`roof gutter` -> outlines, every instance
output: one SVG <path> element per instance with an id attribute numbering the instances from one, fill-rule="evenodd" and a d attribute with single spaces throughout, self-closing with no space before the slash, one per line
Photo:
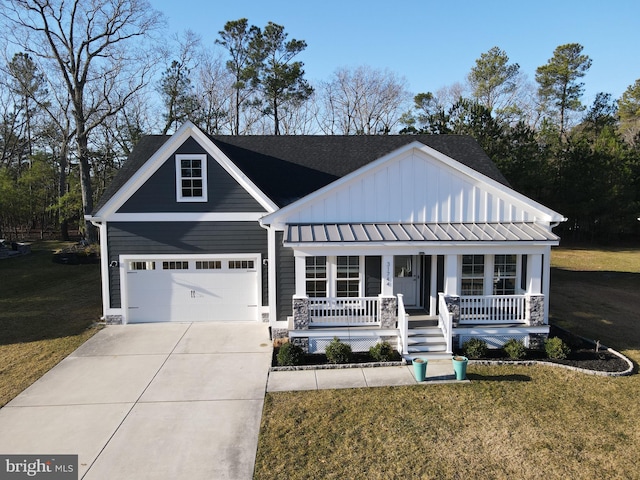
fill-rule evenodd
<path id="1" fill-rule="evenodd" d="M 563 217 L 560 221 L 554 222 L 550 224 L 550 229 L 552 229 L 556 227 L 561 223 L 568 221 L 568 219 L 567 217 Z"/>
<path id="2" fill-rule="evenodd" d="M 84 219 L 91 222 L 95 227 L 99 227 L 103 224 L 104 219 L 100 217 L 95 217 L 91 215 L 84 215 Z"/>

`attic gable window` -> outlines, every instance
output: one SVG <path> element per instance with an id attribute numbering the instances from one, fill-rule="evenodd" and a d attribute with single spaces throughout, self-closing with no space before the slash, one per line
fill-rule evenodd
<path id="1" fill-rule="evenodd" d="M 176 155 L 176 198 L 178 202 L 207 202 L 207 158 L 204 153 L 199 155 Z"/>

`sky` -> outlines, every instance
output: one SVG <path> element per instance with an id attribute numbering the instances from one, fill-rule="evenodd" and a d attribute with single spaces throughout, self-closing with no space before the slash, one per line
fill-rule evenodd
<path id="1" fill-rule="evenodd" d="M 506 52 L 511 63 L 517 63 L 530 82 L 535 82 L 535 68 L 547 63 L 557 46 L 569 43 L 580 43 L 584 53 L 592 59 L 592 66 L 582 80 L 585 85 L 583 104 L 590 105 L 598 92 L 610 93 L 616 99 L 640 77 L 640 0 L 508 0 L 385 0 L 149 0 L 152 6 L 165 15 L 169 31 L 176 34 L 189 30 L 199 35 L 205 46 L 212 46 L 227 21 L 247 18 L 250 25 L 263 27 L 270 21 L 284 26 L 289 38 L 307 41 L 307 49 L 296 58 L 305 64 L 306 79 L 313 82 L 328 80 L 337 68 L 366 65 L 378 69 L 387 69 L 406 79 L 411 93 L 432 92 L 464 80 L 480 55 L 496 45 Z"/>

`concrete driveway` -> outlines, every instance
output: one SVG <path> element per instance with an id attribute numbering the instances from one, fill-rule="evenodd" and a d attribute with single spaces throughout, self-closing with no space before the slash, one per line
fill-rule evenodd
<path id="1" fill-rule="evenodd" d="M 182 323 L 178 324 L 149 324 L 106 327 L 21 394 L 0 410 L 0 454 L 79 454 L 79 477 L 87 480 L 120 479 L 252 479 L 258 436 L 272 350 L 267 325 L 260 323 Z"/>

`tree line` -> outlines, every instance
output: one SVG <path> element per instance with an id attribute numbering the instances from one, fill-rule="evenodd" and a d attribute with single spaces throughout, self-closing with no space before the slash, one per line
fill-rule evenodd
<path id="1" fill-rule="evenodd" d="M 75 225 L 88 242 L 96 241 L 96 228 L 83 220 L 143 134 L 170 134 L 187 119 L 208 133 L 233 135 L 276 134 L 378 135 L 383 134 L 468 134 L 474 136 L 516 189 L 569 217 L 560 228 L 565 240 L 612 241 L 638 233 L 640 142 L 640 78 L 618 99 L 601 92 L 591 106 L 583 105 L 584 77 L 592 63 L 579 44 L 560 45 L 535 73 L 535 82 L 529 82 L 517 63 L 512 63 L 504 50 L 495 47 L 481 55 L 461 82 L 433 92 L 409 93 L 405 78 L 391 71 L 362 66 L 337 68 L 327 80 L 308 82 L 300 56 L 307 46 L 305 40 L 291 39 L 283 26 L 270 22 L 264 27 L 252 25 L 244 18 L 222 24 L 214 44 L 206 45 L 190 30 L 168 40 L 162 16 L 144 0 L 8 0 L 0 5 L 3 51 L 9 52 L 0 64 L 0 237 L 16 238 L 35 229 L 68 238 L 70 228 Z"/>

